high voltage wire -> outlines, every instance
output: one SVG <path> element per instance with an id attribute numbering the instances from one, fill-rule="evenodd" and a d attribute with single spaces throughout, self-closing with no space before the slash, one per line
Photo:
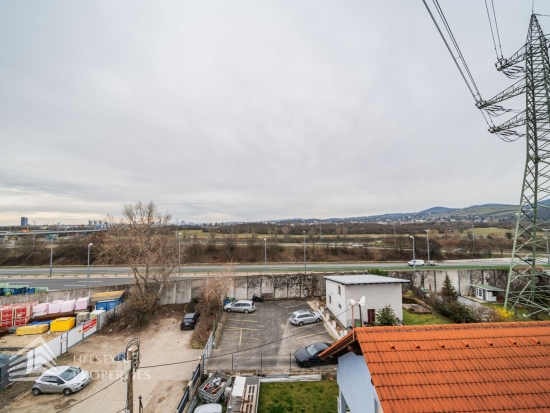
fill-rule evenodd
<path id="1" fill-rule="evenodd" d="M 500 52 L 501 54 L 501 58 L 504 58 L 503 55 L 500 38 L 498 26 L 495 9 L 494 6 L 494 0 L 491 0 L 495 25 L 498 39 Z"/>
<path id="2" fill-rule="evenodd" d="M 455 50 L 454 53 L 449 43 L 430 8 L 425 0 L 422 0 L 431 18 L 447 48 L 466 85 L 477 104 L 481 103 L 483 100 L 463 55 L 460 49 L 443 11 L 437 0 L 432 0 L 436 9 Z M 498 116 L 497 111 L 498 107 L 491 111 L 484 109 L 480 111 L 490 130 L 496 126 L 492 121 L 491 116 Z M 509 133 L 495 133 L 502 141 L 510 142 L 515 140 L 520 137 L 514 134 L 515 138 L 511 138 Z M 503 109 L 503 113 L 513 111 Z M 495 46 L 496 53 L 496 42 L 494 42 Z M 498 60 L 498 51 L 497 58 Z M 500 37 L 499 42 L 500 45 Z"/>
<path id="3" fill-rule="evenodd" d="M 485 4 L 489 23 L 493 42 L 494 44 L 495 53 L 497 58 L 497 60 L 502 59 L 504 58 L 502 52 L 502 50 L 500 46 L 500 38 L 498 32 L 498 27 L 496 19 L 496 16 L 494 8 L 494 4 L 492 0 L 491 0 L 492 4 L 494 18 L 495 22 L 495 26 L 497 31 L 497 35 L 499 40 L 499 45 L 501 53 L 501 56 L 499 57 L 496 43 L 492 25 L 490 14 L 487 2 L 487 0 L 485 0 Z"/>

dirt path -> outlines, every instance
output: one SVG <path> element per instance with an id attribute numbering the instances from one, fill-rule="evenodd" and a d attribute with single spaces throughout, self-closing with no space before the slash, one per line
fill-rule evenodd
<path id="1" fill-rule="evenodd" d="M 67 353 L 58 359 L 58 365 L 75 365 L 91 372 L 93 380 L 86 388 L 68 397 L 55 394 L 43 394 L 35 398 L 31 393 L 32 382 L 23 382 L 17 383 L 0 393 L 0 412 L 19 412 L 48 413 L 68 408 L 65 412 L 90 412 L 115 413 L 124 408 L 126 400 L 126 383 L 121 380 L 115 382 L 123 373 L 123 363 L 112 360 L 115 355 L 124 351 L 127 343 L 131 338 L 138 337 L 141 341 L 141 366 L 134 378 L 135 411 L 137 411 L 138 396 L 142 395 L 142 402 L 147 412 L 161 412 L 174 411 L 182 395 L 187 382 L 198 363 L 198 357 L 202 354 L 202 350 L 194 350 L 187 348 L 192 331 L 181 331 L 179 327 L 181 318 L 179 313 L 164 316 L 143 332 L 135 334 L 96 334 L 74 347 Z M 145 368 L 149 366 L 183 360 L 191 360 L 192 362 L 163 367 Z M 113 384 L 90 399 L 85 399 L 109 384 Z M 83 401 L 71 408 L 78 401 Z"/>

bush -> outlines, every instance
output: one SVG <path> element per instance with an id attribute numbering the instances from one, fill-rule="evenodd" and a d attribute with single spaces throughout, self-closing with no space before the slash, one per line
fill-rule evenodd
<path id="1" fill-rule="evenodd" d="M 388 276 L 388 271 L 377 268 L 371 268 L 373 269 L 369 269 L 368 272 L 370 274 L 384 276 Z"/>

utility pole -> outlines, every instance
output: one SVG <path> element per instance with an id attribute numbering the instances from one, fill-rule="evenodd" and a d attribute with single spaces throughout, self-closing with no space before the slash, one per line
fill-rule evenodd
<path id="1" fill-rule="evenodd" d="M 134 413 L 133 382 L 133 377 L 136 370 L 138 369 L 140 361 L 140 341 L 138 338 L 134 338 L 127 344 L 126 351 L 126 359 L 124 363 L 125 371 L 127 375 L 127 390 L 126 413 Z"/>
<path id="2" fill-rule="evenodd" d="M 322 231 L 321 220 L 319 221 L 320 229 L 320 242 L 322 242 Z"/>
<path id="3" fill-rule="evenodd" d="M 526 109 L 498 126 L 492 126 L 488 131 L 498 134 L 504 140 L 514 140 L 521 136 L 526 136 L 526 154 L 523 181 L 517 216 L 514 243 L 506 290 L 505 306 L 514 311 L 518 306 L 526 308 L 530 317 L 550 312 L 547 287 L 550 282 L 550 273 L 536 267 L 537 243 L 537 229 L 550 224 L 549 216 L 550 205 L 546 203 L 550 189 L 550 162 L 550 147 L 548 143 L 550 132 L 548 125 L 550 114 L 550 64 L 548 50 L 549 43 L 542 30 L 534 13 L 531 16 L 526 43 L 508 59 L 499 58 L 496 65 L 497 70 L 512 78 L 520 80 L 487 101 L 481 100 L 476 104 L 479 109 L 483 109 L 490 115 L 505 113 L 509 111 L 498 104 L 504 100 L 525 94 Z M 514 128 L 526 126 L 526 135 L 518 134 Z M 525 67 L 519 66 L 524 61 Z M 525 260 L 528 255 L 531 260 Z"/>
<path id="4" fill-rule="evenodd" d="M 134 413 L 133 398 L 133 378 L 134 370 L 132 365 L 133 355 L 133 350 L 129 349 L 127 352 L 127 359 L 130 365 L 130 368 L 128 372 L 127 385 L 127 409 L 128 413 Z"/>
<path id="5" fill-rule="evenodd" d="M 304 237 L 304 271 L 307 271 L 306 262 L 306 231 L 303 231 Z"/>

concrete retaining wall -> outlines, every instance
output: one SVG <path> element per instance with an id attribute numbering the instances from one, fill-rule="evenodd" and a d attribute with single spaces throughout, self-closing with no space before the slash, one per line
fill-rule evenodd
<path id="1" fill-rule="evenodd" d="M 229 291 L 228 296 L 238 299 L 251 299 L 254 293 L 258 295 L 263 294 L 268 298 L 282 299 L 316 297 L 324 297 L 326 293 L 326 287 L 324 277 L 327 273 L 317 273 L 305 274 L 292 274 L 260 275 L 235 276 L 233 288 Z M 490 269 L 474 270 L 448 270 L 430 269 L 414 271 L 390 271 L 388 276 L 410 280 L 415 287 L 424 287 L 430 291 L 440 291 L 443 285 L 445 277 L 448 274 L 456 290 L 464 295 L 468 295 L 471 283 L 487 283 L 493 286 L 505 289 L 507 281 L 507 271 Z M 203 283 L 202 279 L 168 281 L 160 297 L 160 304 L 176 304 L 190 302 L 192 298 L 199 296 Z M 0 304 L 7 304 L 31 301 L 50 302 L 56 300 L 76 299 L 88 295 L 88 288 L 63 290 L 27 295 L 16 295 L 8 297 L 0 297 Z M 120 284 L 122 285 L 90 287 L 91 293 L 96 292 L 123 290 L 131 288 L 131 284 Z M 409 288 L 409 284 L 403 284 L 404 292 Z"/>

